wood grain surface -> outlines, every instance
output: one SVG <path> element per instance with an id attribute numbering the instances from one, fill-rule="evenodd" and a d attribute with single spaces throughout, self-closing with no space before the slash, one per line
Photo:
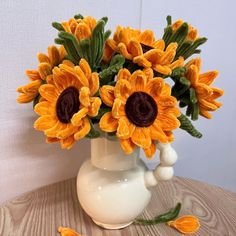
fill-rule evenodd
<path id="1" fill-rule="evenodd" d="M 44 187 L 26 194 L 0 207 L 0 236 L 60 236 L 57 232 L 58 226 L 70 227 L 76 230 L 85 236 L 173 236 L 181 234 L 164 224 L 149 226 L 132 225 L 122 230 L 105 230 L 95 225 L 92 221 L 81 208 L 76 196 L 75 179 L 72 179 Z M 161 183 L 156 187 L 152 189 L 153 193 L 152 199 L 148 207 L 141 217 L 147 218 L 151 218 L 159 214 L 166 212 L 178 202 L 182 202 L 182 209 L 179 215 L 189 214 L 193 214 L 199 217 L 201 224 L 200 230 L 193 235 L 208 236 L 236 236 L 236 193 L 231 193 L 220 188 L 199 182 L 198 181 L 175 177 L 173 180 Z"/>

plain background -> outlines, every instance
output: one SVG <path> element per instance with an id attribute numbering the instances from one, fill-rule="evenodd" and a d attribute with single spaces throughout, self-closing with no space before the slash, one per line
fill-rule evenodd
<path id="1" fill-rule="evenodd" d="M 45 145 L 45 139 L 42 133 L 36 131 L 32 128 L 34 120 L 38 117 L 32 112 L 32 104 L 20 105 L 15 102 L 17 95 L 15 88 L 28 82 L 24 70 L 37 67 L 36 53 L 40 51 L 46 53 L 48 45 L 52 44 L 57 32 L 51 26 L 51 22 L 66 20 L 78 13 L 85 15 L 91 15 L 97 18 L 108 15 L 109 19 L 108 27 L 114 31 L 116 24 L 144 29 L 154 29 L 157 38 L 161 38 L 166 23 L 165 18 L 169 14 L 175 19 L 181 18 L 198 28 L 201 36 L 205 36 L 209 38 L 208 42 L 202 48 L 202 72 L 216 68 L 220 71 L 220 75 L 217 79 L 215 85 L 224 89 L 226 94 L 220 100 L 225 105 L 214 113 L 212 121 L 201 118 L 195 124 L 204 134 L 203 138 L 198 141 L 179 129 L 175 134 L 176 140 L 173 144 L 179 155 L 179 160 L 175 168 L 176 175 L 197 179 L 209 183 L 221 186 L 232 191 L 236 191 L 236 158 L 234 145 L 236 140 L 235 127 L 236 108 L 235 104 L 236 98 L 235 84 L 236 78 L 236 30 L 234 17 L 236 4 L 234 0 L 207 0 L 189 1 L 181 0 L 167 0 L 163 1 L 155 0 L 83 0 L 43 0 L 39 1 L 27 0 L 0 0 L 0 7 L 0 138 L 0 203 L 22 193 L 44 185 L 76 176 L 82 161 L 90 156 L 90 141 L 82 141 L 75 145 L 71 151 L 62 151 L 58 145 Z M 159 159 L 157 154 L 155 159 L 147 162 L 149 166 L 154 167 Z"/>

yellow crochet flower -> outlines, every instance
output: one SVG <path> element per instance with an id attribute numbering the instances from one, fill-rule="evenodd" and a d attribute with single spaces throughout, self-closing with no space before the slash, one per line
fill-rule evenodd
<path id="1" fill-rule="evenodd" d="M 78 40 L 79 41 L 83 39 L 89 38 L 91 35 L 92 31 L 96 25 L 96 19 L 90 16 L 87 16 L 86 18 L 80 19 L 71 18 L 70 20 L 66 22 L 62 22 L 61 24 L 66 32 L 71 33 L 76 36 L 76 37 Z"/>
<path id="2" fill-rule="evenodd" d="M 149 68 L 142 70 L 144 71 L 138 70 L 132 74 L 126 69 L 121 69 L 118 74 L 117 78 L 117 82 L 115 86 L 105 85 L 100 90 L 100 95 L 103 101 L 107 106 L 112 107 L 112 111 L 104 114 L 101 119 L 99 124 L 101 129 L 106 132 L 116 132 L 116 136 L 120 139 L 120 143 L 125 152 L 128 154 L 132 153 L 136 146 L 143 147 L 147 157 L 152 157 L 156 150 L 156 141 L 166 143 L 173 140 L 172 130 L 177 128 L 181 125 L 177 118 L 180 114 L 179 109 L 176 107 L 177 103 L 177 99 L 171 96 L 171 87 L 165 83 L 163 79 L 159 77 L 153 78 L 153 70 Z"/>
<path id="3" fill-rule="evenodd" d="M 154 33 L 150 30 L 146 30 L 142 32 L 140 30 L 136 30 L 129 27 L 125 28 L 118 26 L 112 40 L 111 38 L 107 40 L 105 49 L 104 54 L 104 60 L 109 60 L 109 59 L 114 51 L 121 53 L 124 57 L 145 68 L 151 68 L 156 71 L 164 75 L 168 75 L 172 73 L 172 69 L 183 65 L 184 60 L 181 56 L 176 60 L 174 60 L 178 43 L 170 43 L 166 49 L 164 40 L 155 40 Z"/>
<path id="4" fill-rule="evenodd" d="M 59 49 L 55 46 L 49 46 L 48 49 L 48 55 L 41 53 L 38 54 L 39 65 L 37 70 L 28 70 L 27 69 L 26 74 L 31 81 L 33 81 L 28 84 L 17 88 L 17 90 L 20 94 L 16 101 L 19 103 L 28 103 L 32 101 L 37 97 L 39 93 L 38 91 L 41 85 L 45 82 L 46 82 L 51 79 L 50 77 L 52 73 L 52 69 L 56 66 L 60 64 L 64 58 L 66 53 L 64 48 L 62 45 Z"/>
<path id="5" fill-rule="evenodd" d="M 189 24 L 188 25 L 188 36 L 187 34 L 186 40 L 195 41 L 198 37 L 198 33 L 197 29 L 196 29 Z M 174 32 L 185 22 L 181 19 L 178 20 L 171 25 L 172 28 Z"/>
<path id="6" fill-rule="evenodd" d="M 222 104 L 214 100 L 223 95 L 224 91 L 218 88 L 212 87 L 211 86 L 218 74 L 218 71 L 211 71 L 201 74 L 200 73 L 200 69 L 201 61 L 199 57 L 188 62 L 185 66 L 188 70 L 185 76 L 191 83 L 191 88 L 192 86 L 195 90 L 196 94 L 200 111 L 200 115 L 204 116 L 206 118 L 210 119 L 213 117 L 212 116 L 209 112 L 217 110 Z"/>
<path id="7" fill-rule="evenodd" d="M 96 72 L 92 73 L 87 61 L 82 58 L 78 66 L 61 64 L 53 69 L 53 79 L 50 84 L 45 84 L 40 87 L 39 91 L 44 100 L 37 104 L 34 109 L 36 113 L 41 117 L 37 119 L 34 124 L 35 129 L 43 131 L 47 137 L 47 142 L 60 142 L 62 148 L 71 148 L 75 141 L 85 137 L 89 132 L 91 127 L 90 122 L 87 116 L 93 117 L 97 115 L 101 104 L 101 99 L 98 97 L 93 97 L 99 88 L 99 78 Z"/>

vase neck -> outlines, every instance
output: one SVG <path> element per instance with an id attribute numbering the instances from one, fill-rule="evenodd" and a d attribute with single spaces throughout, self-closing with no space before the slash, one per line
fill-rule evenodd
<path id="1" fill-rule="evenodd" d="M 116 139 L 99 138 L 95 139 L 91 139 L 91 160 L 92 164 L 98 168 L 106 170 L 117 170 L 115 171 L 127 170 L 135 167 L 136 165 L 136 161 L 139 154 L 139 150 L 138 149 L 131 154 L 130 155 L 126 155 L 122 149 L 118 140 Z"/>

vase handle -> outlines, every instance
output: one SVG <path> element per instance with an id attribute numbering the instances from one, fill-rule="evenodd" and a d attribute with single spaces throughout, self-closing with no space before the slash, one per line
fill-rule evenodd
<path id="1" fill-rule="evenodd" d="M 156 167 L 154 171 L 147 171 L 144 176 L 145 180 L 146 187 L 154 186 L 159 182 L 157 181 L 165 180 L 169 180 L 173 177 L 174 173 L 173 165 L 176 163 L 177 159 L 177 154 L 176 152 L 170 144 L 170 143 L 165 144 L 161 143 L 159 143 L 157 144 L 157 148 L 160 152 L 160 164 Z"/>

